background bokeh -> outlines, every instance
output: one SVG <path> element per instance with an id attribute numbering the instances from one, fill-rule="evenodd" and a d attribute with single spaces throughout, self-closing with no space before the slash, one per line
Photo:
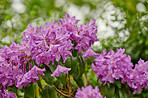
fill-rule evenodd
<path id="1" fill-rule="evenodd" d="M 97 36 L 100 41 L 95 43 L 93 46 L 95 51 L 100 52 L 104 49 L 107 48 L 107 50 L 113 49 L 114 50 L 117 48 L 121 47 L 126 49 L 126 53 L 130 55 L 131 55 L 133 63 L 137 63 L 137 61 L 141 58 L 145 60 L 148 60 L 148 0 L 0 0 L 0 47 L 1 47 L 6 44 L 6 45 L 10 45 L 11 44 L 11 40 L 13 40 L 19 44 L 22 37 L 22 32 L 26 29 L 28 24 L 30 24 L 33 26 L 42 26 L 46 23 L 44 22 L 50 21 L 50 22 L 54 19 L 58 21 L 58 17 L 63 18 L 65 13 L 69 13 L 72 16 L 76 16 L 77 19 L 80 19 L 79 25 L 87 23 L 91 19 L 96 19 L 96 24 L 98 27 L 98 31 Z"/>

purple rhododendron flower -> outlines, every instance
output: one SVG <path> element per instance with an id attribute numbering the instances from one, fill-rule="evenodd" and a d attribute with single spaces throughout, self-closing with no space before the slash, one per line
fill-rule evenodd
<path id="1" fill-rule="evenodd" d="M 80 25 L 82 26 L 78 27 L 78 30 L 80 38 L 81 39 L 76 39 L 77 44 L 78 43 L 75 48 L 76 50 L 77 48 L 79 53 L 85 51 L 83 50 L 87 50 L 91 45 L 92 44 L 96 41 L 98 41 L 96 34 L 97 32 L 97 26 L 95 24 L 96 21 L 94 20 L 93 22 L 91 19 L 89 25 L 88 23 L 85 25 Z"/>
<path id="2" fill-rule="evenodd" d="M 70 36 L 70 40 L 72 41 L 76 41 L 77 43 L 77 45 L 73 48 L 76 49 L 80 52 L 78 53 L 85 51 L 83 50 L 87 50 L 91 45 L 92 44 L 96 41 L 98 41 L 96 34 L 97 32 L 97 26 L 95 24 L 96 21 L 94 20 L 95 21 L 90 20 L 90 23 L 85 24 L 87 25 L 82 25 L 78 27 L 77 24 L 79 20 L 75 19 L 75 17 L 72 17 L 72 18 L 67 14 L 65 14 L 65 19 L 59 19 L 60 23 L 60 27 L 61 25 L 64 29 L 65 30 L 67 31 Z"/>
<path id="3" fill-rule="evenodd" d="M 96 86 L 94 90 L 93 88 L 90 84 L 89 86 L 85 87 L 86 88 L 82 87 L 82 91 L 79 87 L 77 90 L 75 97 L 78 98 L 103 98 L 103 97 L 99 91 L 99 88 Z M 106 97 L 105 96 L 105 98 L 106 98 Z"/>
<path id="4" fill-rule="evenodd" d="M 29 23 L 28 28 L 23 34 L 23 38 L 21 42 L 21 46 L 19 47 L 19 51 L 23 52 L 28 58 L 27 61 L 31 60 L 29 59 L 34 59 L 38 65 L 39 66 L 43 63 L 47 65 L 48 66 L 51 60 L 53 65 L 55 59 L 57 62 L 62 58 L 63 60 L 63 64 L 66 60 L 68 55 L 69 56 L 72 56 L 71 50 L 73 49 L 77 49 L 79 52 L 79 53 L 90 48 L 91 44 L 98 40 L 96 36 L 97 30 L 97 26 L 95 26 L 95 19 L 94 21 L 90 20 L 90 23 L 85 25 L 82 25 L 78 27 L 77 24 L 79 20 L 75 19 L 75 17 L 70 17 L 70 15 L 66 14 L 65 15 L 65 19 L 59 19 L 60 23 L 61 24 L 56 23 L 55 20 L 52 23 L 48 23 L 48 22 L 44 25 L 47 27 L 32 27 Z M 76 42 L 77 43 L 75 47 L 74 48 L 72 42 Z"/>
<path id="5" fill-rule="evenodd" d="M 15 93 L 13 92 L 9 92 L 0 90 L 0 98 L 16 98 Z"/>
<path id="6" fill-rule="evenodd" d="M 73 54 L 71 52 L 70 50 L 73 48 L 73 44 L 71 43 L 70 36 L 69 32 L 62 27 L 63 26 L 57 25 L 59 24 L 54 22 L 56 21 L 54 21 L 50 24 L 51 23 L 46 23 L 46 27 L 45 28 L 43 27 L 37 28 L 30 27 L 31 25 L 28 26 L 28 30 L 25 31 L 23 35 L 25 35 L 24 36 L 21 42 L 21 47 L 23 47 L 19 50 L 22 51 L 28 56 L 26 57 L 30 57 L 35 60 L 36 60 L 36 62 L 40 67 L 40 64 L 44 63 L 45 64 L 48 66 L 50 61 L 52 61 L 54 64 L 54 59 L 58 62 L 62 56 L 63 60 L 64 58 L 63 62 L 65 62 L 67 58 L 65 57 Z M 29 29 L 31 28 L 31 30 Z"/>
<path id="7" fill-rule="evenodd" d="M 33 83 L 37 81 L 35 80 L 39 80 L 39 76 L 38 78 L 37 74 L 42 75 L 44 75 L 43 71 L 45 71 L 45 69 L 41 69 L 35 66 L 33 68 L 26 73 L 25 74 L 21 74 L 17 76 L 17 82 L 16 87 L 20 88 L 21 90 L 24 85 L 24 87 L 27 86 L 30 82 L 34 82 Z"/>
<path id="8" fill-rule="evenodd" d="M 114 81 L 114 79 L 119 79 L 121 78 L 123 84 L 125 82 L 132 71 L 132 69 L 133 65 L 131 61 L 131 57 L 126 55 L 127 54 L 123 54 L 125 50 L 120 48 L 121 49 L 117 49 L 117 53 L 116 53 L 112 50 L 110 50 L 107 54 L 106 49 L 98 56 L 96 58 L 94 61 L 95 61 L 95 66 L 93 63 L 92 66 L 93 70 L 97 73 L 97 77 L 103 82 L 103 80 L 106 84 L 107 81 L 111 83 L 115 82 Z"/>
<path id="9" fill-rule="evenodd" d="M 87 58 L 91 56 L 94 56 L 95 57 L 99 55 L 99 54 L 94 52 L 91 47 L 90 48 L 86 50 L 87 51 L 83 53 L 83 57 Z"/>
<path id="10" fill-rule="evenodd" d="M 6 46 L 5 46 L 1 49 L 0 50 L 0 77 L 1 91 L 2 89 L 3 93 L 1 96 L 3 96 L 3 98 L 5 98 L 5 95 L 9 95 L 12 93 L 8 94 L 10 93 L 5 93 L 4 92 L 6 92 L 6 86 L 9 86 L 16 85 L 16 87 L 20 88 L 21 90 L 22 86 L 26 86 L 31 82 L 36 82 L 34 81 L 39 79 L 38 75 L 36 74 L 43 75 L 43 71 L 45 71 L 45 69 L 41 69 L 30 63 L 29 67 L 30 68 L 26 69 L 26 65 L 28 61 L 32 60 L 29 55 L 29 57 L 26 56 L 28 55 L 21 51 L 20 52 L 21 46 L 18 46 L 20 45 L 14 43 L 14 41 L 12 41 L 12 43 L 10 47 Z M 35 67 L 32 67 L 33 66 Z M 25 77 L 27 78 L 24 78 Z"/>
<path id="11" fill-rule="evenodd" d="M 80 36 L 78 34 L 78 30 L 77 23 L 80 21 L 74 18 L 76 17 L 74 16 L 71 18 L 69 14 L 65 14 L 65 20 L 60 18 L 59 20 L 60 22 L 60 26 L 64 27 L 65 30 L 69 32 L 70 36 L 70 38 L 72 41 L 78 39 L 80 39 Z"/>
<path id="12" fill-rule="evenodd" d="M 134 92 L 133 92 L 135 95 L 136 91 L 140 92 L 142 89 L 143 88 L 145 87 L 146 89 L 148 86 L 148 61 L 144 62 L 144 60 L 140 59 L 138 62 L 138 64 L 136 64 L 134 70 L 133 68 L 132 74 L 131 72 L 129 77 L 128 78 L 127 83 L 132 89 L 133 87 Z"/>
<path id="13" fill-rule="evenodd" d="M 69 73 L 67 72 L 71 70 L 71 68 L 61 67 L 63 66 L 58 65 L 56 69 L 53 73 L 53 74 L 50 75 L 52 76 L 56 76 L 57 78 L 60 74 L 61 73 Z"/>
<path id="14" fill-rule="evenodd" d="M 33 27 L 29 24 L 27 29 L 23 33 L 23 38 L 21 42 L 21 45 L 17 44 L 13 41 L 10 43 L 12 43 L 10 47 L 6 46 L 6 45 L 1 49 L 0 50 L 0 81 L 1 87 L 3 87 L 6 91 L 6 87 L 8 86 L 17 85 L 15 86 L 21 89 L 23 86 L 27 86 L 30 82 L 34 82 L 39 79 L 38 75 L 45 75 L 42 73 L 46 70 L 44 69 L 39 69 L 40 65 L 44 63 L 48 66 L 51 61 L 53 65 L 56 60 L 57 62 L 61 59 L 63 59 L 63 64 L 67 60 L 67 56 L 72 56 L 71 49 L 76 49 L 80 52 L 78 53 L 86 51 L 83 55 L 85 57 L 92 56 L 96 54 L 91 50 L 90 46 L 96 41 L 97 41 L 96 32 L 97 34 L 97 26 L 95 26 L 95 20 L 93 21 L 91 20 L 89 24 L 83 25 L 82 25 L 78 27 L 77 24 L 79 20 L 75 19 L 75 17 L 70 17 L 70 15 L 66 14 L 65 15 L 65 19 L 59 19 L 60 23 L 60 24 L 56 23 L 55 20 L 51 23 L 46 23 L 45 26 L 47 27 Z M 70 70 L 72 69 L 70 68 L 63 67 L 59 65 L 55 71 L 52 75 L 55 76 L 59 76 L 60 72 L 66 73 Z M 37 67 L 33 62 L 37 63 L 38 67 Z M 76 43 L 76 46 L 75 46 L 71 43 Z M 93 53 L 90 55 L 87 53 L 89 52 Z"/>

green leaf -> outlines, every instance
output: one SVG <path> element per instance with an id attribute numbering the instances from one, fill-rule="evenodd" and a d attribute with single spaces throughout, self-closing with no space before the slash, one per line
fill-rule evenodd
<path id="1" fill-rule="evenodd" d="M 119 94 L 120 98 L 128 98 L 128 93 L 126 93 L 125 89 L 119 89 Z"/>
<path id="2" fill-rule="evenodd" d="M 110 88 L 105 85 L 105 96 L 108 98 L 113 98 L 115 91 L 115 85 L 111 85 Z"/>
<path id="3" fill-rule="evenodd" d="M 55 78 L 59 79 L 57 80 L 63 84 L 67 83 L 66 82 L 65 79 L 66 81 L 65 76 L 65 75 L 66 74 L 62 73 L 57 77 Z"/>
<path id="4" fill-rule="evenodd" d="M 53 87 L 48 85 L 49 86 L 44 86 L 42 90 L 41 96 L 43 97 L 41 98 L 57 98 L 57 93 Z"/>
<path id="5" fill-rule="evenodd" d="M 47 70 L 43 73 L 46 74 L 41 76 L 42 78 L 47 84 L 52 85 L 56 80 L 56 78 L 51 76 L 52 73 L 50 68 L 46 65 L 42 64 L 44 65 L 41 66 Z M 52 68 L 52 65 L 51 66 Z"/>
<path id="6" fill-rule="evenodd" d="M 85 61 L 82 56 L 83 55 L 78 55 L 77 58 L 79 63 L 78 68 L 78 73 L 79 71 L 78 76 L 79 74 L 80 78 L 85 71 Z"/>
<path id="7" fill-rule="evenodd" d="M 52 74 L 56 69 L 58 64 L 53 64 L 55 65 L 50 64 L 49 68 Z M 59 60 L 59 62 L 60 62 L 60 61 Z M 57 62 L 56 61 L 56 63 L 57 63 Z M 59 65 L 60 65 L 60 64 L 59 63 Z"/>
<path id="8" fill-rule="evenodd" d="M 102 85 L 100 88 L 100 91 L 103 96 L 107 96 L 105 94 L 105 86 Z"/>
<path id="9" fill-rule="evenodd" d="M 14 86 L 7 86 L 7 90 L 10 91 L 11 91 L 15 93 L 17 93 L 17 89 L 19 89 L 17 87 L 13 85 Z"/>
<path id="10" fill-rule="evenodd" d="M 72 52 L 72 54 L 75 58 L 78 54 L 78 50 L 73 49 Z"/>
<path id="11" fill-rule="evenodd" d="M 107 82 L 106 82 L 106 85 L 109 89 L 111 85 L 111 83 Z"/>
<path id="12" fill-rule="evenodd" d="M 76 67 L 76 70 L 73 76 L 74 79 L 78 85 L 80 87 L 84 86 L 83 79 L 82 80 L 82 75 L 85 71 L 85 61 L 82 56 L 83 55 L 78 55 L 77 58 L 78 63 Z"/>
<path id="13" fill-rule="evenodd" d="M 26 71 L 28 71 L 31 61 L 29 60 L 26 65 Z"/>
<path id="14" fill-rule="evenodd" d="M 44 73 L 46 74 L 42 76 L 42 78 L 47 84 L 52 85 L 56 80 L 56 78 L 51 76 L 51 73 Z"/>
<path id="15" fill-rule="evenodd" d="M 37 83 L 40 88 L 42 88 L 42 85 L 40 80 L 37 80 Z"/>
<path id="16" fill-rule="evenodd" d="M 118 91 L 115 91 L 115 93 L 113 97 L 114 98 L 120 98 L 119 93 Z"/>
<path id="17" fill-rule="evenodd" d="M 60 98 L 68 98 L 66 97 L 62 95 L 61 94 Z"/>
<path id="18" fill-rule="evenodd" d="M 117 80 L 115 80 L 115 85 L 119 88 L 121 88 L 122 84 L 121 85 L 121 81 Z"/>
<path id="19" fill-rule="evenodd" d="M 35 98 L 35 92 L 33 83 L 30 84 L 32 85 L 25 87 L 24 88 L 24 96 L 27 98 Z"/>
<path id="20" fill-rule="evenodd" d="M 64 73 L 60 73 L 60 75 L 58 77 L 51 77 L 51 74 L 48 76 L 51 78 L 50 80 L 47 80 L 53 83 L 57 80 L 60 82 L 63 83 L 63 84 L 67 82 L 65 82 L 65 74 Z M 59 61 L 58 63 L 57 62 L 54 62 L 54 65 L 50 65 L 50 67 L 49 67 L 52 73 L 56 70 L 57 67 L 57 65 L 64 66 L 61 62 L 63 62 L 63 61 Z M 52 80 L 51 80 L 52 79 Z"/>
<path id="21" fill-rule="evenodd" d="M 84 85 L 82 77 L 77 77 L 75 76 L 73 77 L 76 82 L 80 88 L 81 87 Z"/>
<path id="22" fill-rule="evenodd" d="M 41 64 L 40 67 L 41 69 L 45 68 L 47 70 L 43 73 L 52 73 L 51 69 L 46 65 L 45 64 Z"/>
<path id="23" fill-rule="evenodd" d="M 77 61 L 77 57 L 75 57 L 71 56 L 73 57 L 68 57 L 65 63 L 64 62 L 65 67 L 71 68 L 72 69 L 68 72 L 71 76 L 74 72 L 75 73 L 77 66 L 78 62 Z"/>

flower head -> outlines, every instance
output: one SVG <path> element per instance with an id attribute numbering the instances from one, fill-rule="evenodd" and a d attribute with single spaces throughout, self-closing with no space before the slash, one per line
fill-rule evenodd
<path id="1" fill-rule="evenodd" d="M 9 92 L 0 90 L 0 98 L 16 98 L 15 93 L 13 92 Z"/>
<path id="2" fill-rule="evenodd" d="M 12 42 L 11 46 L 9 47 L 5 45 L 1 50 L 0 48 L 0 84 L 5 88 L 8 86 L 17 85 L 15 86 L 21 89 L 23 86 L 27 86 L 30 82 L 35 82 L 39 79 L 38 75 L 45 75 L 42 73 L 46 70 L 44 69 L 39 69 L 40 65 L 44 63 L 48 66 L 51 61 L 53 65 L 55 61 L 59 62 L 61 58 L 62 59 L 64 64 L 67 59 L 67 56 L 72 56 L 72 52 L 71 54 L 72 49 L 76 49 L 80 52 L 82 52 L 87 51 L 84 53 L 84 57 L 92 56 L 96 54 L 91 50 L 90 46 L 95 42 L 93 41 L 97 41 L 96 32 L 97 34 L 97 28 L 95 25 L 95 20 L 93 21 L 91 20 L 89 24 L 78 26 L 77 25 L 77 24 L 79 20 L 75 19 L 75 17 L 70 17 L 70 15 L 66 14 L 64 19 L 59 19 L 60 23 L 60 24 L 56 23 L 55 20 L 51 23 L 46 23 L 45 26 L 47 27 L 33 27 L 29 24 L 27 29 L 23 33 L 23 38 L 21 42 L 21 45 L 17 44 L 13 41 Z M 59 76 L 61 72 L 66 73 L 70 70 L 72 69 L 70 68 L 63 67 L 59 65 L 58 65 L 56 70 L 55 71 L 52 75 L 53 76 Z M 93 53 L 90 55 L 87 53 L 89 52 Z M 76 43 L 75 46 L 71 43 Z"/>
<path id="3" fill-rule="evenodd" d="M 95 24 L 96 21 L 94 20 L 93 22 L 91 19 L 89 25 L 88 23 L 85 25 L 80 25 L 82 26 L 78 27 L 78 30 L 80 38 L 81 39 L 76 39 L 77 44 L 78 43 L 75 48 L 76 50 L 77 48 L 79 53 L 85 51 L 83 50 L 87 50 L 91 45 L 92 44 L 96 41 L 98 41 L 96 34 L 97 32 L 97 26 Z"/>
<path id="4" fill-rule="evenodd" d="M 131 61 L 131 57 L 126 55 L 127 54 L 123 54 L 125 50 L 120 48 L 121 49 L 117 49 L 117 53 L 116 53 L 112 50 L 110 50 L 107 54 L 106 50 L 102 51 L 104 52 L 95 58 L 97 59 L 93 60 L 95 61 L 95 66 L 93 63 L 92 66 L 93 70 L 97 73 L 97 77 L 103 82 L 103 81 L 105 82 L 109 81 L 107 82 L 113 83 L 114 81 L 114 79 L 120 79 L 121 77 L 122 82 L 126 81 L 128 76 L 129 76 L 130 72 L 132 72 L 132 69 L 133 65 Z"/>
<path id="5" fill-rule="evenodd" d="M 90 84 L 89 86 L 85 87 L 86 88 L 82 87 L 82 91 L 79 87 L 77 90 L 75 97 L 78 98 L 103 98 L 103 97 L 99 91 L 99 88 L 96 86 L 94 90 L 93 88 Z"/>
<path id="6" fill-rule="evenodd" d="M 71 68 L 61 67 L 63 66 L 58 65 L 56 69 L 53 73 L 53 74 L 50 75 L 52 76 L 56 76 L 57 78 L 60 74 L 61 73 L 69 73 L 67 72 L 71 70 Z"/>
<path id="7" fill-rule="evenodd" d="M 33 68 L 26 73 L 24 73 L 17 75 L 16 79 L 17 77 L 17 82 L 16 87 L 20 88 L 21 89 L 24 85 L 24 87 L 28 85 L 29 83 L 33 82 L 33 83 L 37 81 L 35 80 L 39 80 L 39 77 L 36 75 L 40 74 L 38 75 L 44 75 L 43 71 L 45 71 L 45 69 L 41 69 L 35 66 Z"/>
<path id="8" fill-rule="evenodd" d="M 10 47 L 6 46 L 5 46 L 1 49 L 0 50 L 0 84 L 2 84 L 3 88 L 7 88 L 5 87 L 8 86 L 16 85 L 16 87 L 20 88 L 21 90 L 22 86 L 26 86 L 31 82 L 36 82 L 34 81 L 39 79 L 39 76 L 38 78 L 37 74 L 41 75 L 45 75 L 43 73 L 44 70 L 45 72 L 45 69 L 41 69 L 37 67 L 36 66 L 31 64 L 31 62 L 29 65 L 29 62 L 33 61 L 30 57 L 30 56 L 28 57 L 25 53 L 21 51 L 19 51 L 23 48 L 17 44 L 16 45 L 14 41 L 12 41 L 12 45 Z M 27 69 L 27 65 L 28 63 L 28 67 Z"/>
<path id="9" fill-rule="evenodd" d="M 87 58 L 91 56 L 94 56 L 95 57 L 99 55 L 99 54 L 94 52 L 91 47 L 90 48 L 86 50 L 87 51 L 83 53 L 83 57 Z"/>
<path id="10" fill-rule="evenodd" d="M 146 89 L 148 86 L 148 61 L 144 62 L 144 60 L 140 59 L 138 62 L 138 64 L 136 64 L 134 69 L 133 70 L 130 74 L 128 78 L 127 83 L 131 88 L 133 88 L 134 92 L 135 94 L 137 90 L 139 93 L 142 89 L 143 88 L 145 87 Z"/>

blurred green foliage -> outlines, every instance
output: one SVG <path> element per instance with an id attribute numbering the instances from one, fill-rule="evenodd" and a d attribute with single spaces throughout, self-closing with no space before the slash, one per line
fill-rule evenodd
<path id="1" fill-rule="evenodd" d="M 101 48 L 100 48 L 96 50 L 100 52 L 105 48 L 107 48 L 107 50 L 111 49 L 115 50 L 117 48 L 121 47 L 126 49 L 126 53 L 132 56 L 132 61 L 136 64 L 140 57 L 141 58 L 145 60 L 148 60 L 148 1 L 146 0 L 1 0 L 0 3 L 0 47 L 1 47 L 6 44 L 6 45 L 10 45 L 12 40 L 16 41 L 14 42 L 20 43 L 22 36 L 22 32 L 26 29 L 28 24 L 32 24 L 34 26 L 38 25 L 39 26 L 43 26 L 45 22 L 50 21 L 50 23 L 53 19 L 58 20 L 59 17 L 64 17 L 65 12 L 73 15 L 73 13 L 78 13 L 83 16 L 82 17 L 85 23 L 89 21 L 89 19 L 96 18 L 96 20 L 101 20 L 105 23 L 106 29 L 110 27 L 113 33 L 113 36 L 109 36 L 104 38 L 98 35 L 98 37 L 101 43 Z M 105 13 L 109 13 L 110 6 L 114 6 L 113 7 L 111 11 L 115 11 L 109 16 L 114 18 L 108 18 L 108 14 Z M 105 35 L 109 31 L 105 30 L 103 31 L 98 31 L 99 34 Z M 118 22 L 118 26 L 116 26 L 112 23 L 115 23 Z M 101 23 L 100 24 L 96 24 L 97 26 L 101 25 Z M 119 25 L 122 25 L 119 29 Z M 77 16 L 79 14 L 76 14 L 76 18 Z M 121 13 L 121 17 L 119 17 L 120 15 Z M 89 9 L 84 9 L 87 8 Z"/>
<path id="2" fill-rule="evenodd" d="M 126 47 L 124 48 L 128 49 L 128 55 L 129 53 L 132 57 L 134 63 L 136 63 L 139 59 L 140 58 L 145 59 L 143 60 L 148 60 L 148 1 L 146 0 L 112 0 L 115 7 L 120 8 L 122 12 L 126 14 L 126 18 L 125 16 L 126 22 L 123 29 L 129 29 L 127 30 L 131 33 L 130 34 L 127 40 L 124 42 L 123 47 Z M 140 10 L 143 6 L 145 9 L 144 9 L 145 11 Z M 138 7 L 138 5 L 142 5 Z M 139 11 L 138 10 L 139 8 Z"/>

